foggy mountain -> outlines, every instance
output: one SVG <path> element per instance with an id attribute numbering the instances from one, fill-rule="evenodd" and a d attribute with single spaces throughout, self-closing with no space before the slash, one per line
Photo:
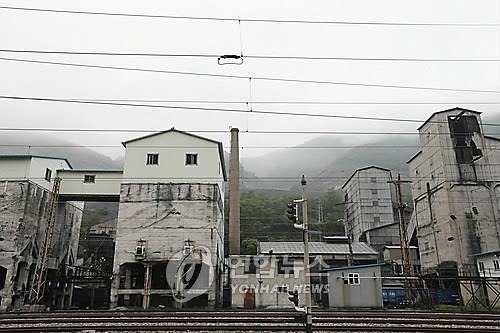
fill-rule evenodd
<path id="1" fill-rule="evenodd" d="M 93 150 L 83 147 L 63 147 L 66 146 L 73 146 L 76 144 L 63 140 L 34 133 L 2 133 L 0 135 L 0 154 L 24 154 L 43 155 L 57 157 L 67 158 L 75 169 L 121 169 L 123 165 L 123 159 L 118 159 L 114 160 Z M 62 146 L 60 147 L 43 147 L 43 145 L 52 146 Z M 42 147 L 28 147 L 30 145 L 37 145 Z"/>
<path id="2" fill-rule="evenodd" d="M 370 165 L 376 165 L 393 170 L 398 170 L 403 176 L 409 172 L 406 163 L 418 150 L 418 136 L 397 136 L 391 135 L 379 138 L 370 143 L 357 145 L 352 140 L 352 136 L 322 136 L 308 141 L 296 148 L 289 148 L 250 159 L 245 159 L 241 162 L 258 177 L 296 177 L 294 181 L 285 181 L 278 179 L 268 179 L 253 185 L 262 188 L 268 188 L 285 190 L 292 188 L 295 193 L 302 174 L 310 178 L 308 190 L 312 192 L 325 192 L 330 188 L 342 185 L 356 169 Z M 352 148 L 339 149 L 330 147 L 346 145 Z M 326 148 L 305 148 L 303 147 L 320 146 Z M 372 147 L 370 146 L 390 146 L 390 148 Z"/>
<path id="3" fill-rule="evenodd" d="M 309 178 L 308 189 L 311 193 L 322 193 L 333 187 L 341 186 L 356 169 L 370 165 L 375 165 L 391 169 L 394 175 L 399 171 L 403 176 L 408 174 L 408 167 L 406 163 L 419 149 L 418 135 L 410 136 L 398 136 L 394 135 L 380 136 L 375 136 L 370 143 L 358 143 L 360 139 L 349 135 L 333 135 L 329 136 L 319 136 L 294 147 L 281 149 L 258 157 L 242 158 L 240 167 L 241 191 L 254 191 L 278 194 L 296 193 L 299 189 L 298 183 L 302 174 Z M 28 151 L 33 154 L 66 157 L 72 164 L 74 168 L 122 169 L 123 165 L 123 156 L 114 160 L 106 156 L 85 147 L 32 147 Z M 28 145 L 36 143 L 38 145 L 74 145 L 69 142 L 55 138 L 51 138 L 33 133 L 26 134 L 0 133 L 0 154 L 20 154 L 28 152 L 27 147 L 9 146 L 7 145 Z M 485 134 L 500 137 L 500 126 L 484 125 Z M 500 116 L 495 115 L 490 116 L 484 115 L 483 124 L 500 124 Z M 225 151 L 226 170 L 229 174 L 229 154 Z M 331 147 L 344 145 L 352 147 L 341 149 Z M 279 177 L 294 177 L 291 181 Z M 369 146 L 389 146 L 392 148 L 371 147 Z"/>

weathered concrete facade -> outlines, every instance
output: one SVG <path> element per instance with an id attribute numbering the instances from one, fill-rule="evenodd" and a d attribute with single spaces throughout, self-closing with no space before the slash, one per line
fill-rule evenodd
<path id="1" fill-rule="evenodd" d="M 219 186 L 215 184 L 187 183 L 181 184 L 165 183 L 129 184 L 122 184 L 117 229 L 111 301 L 111 307 L 123 306 L 148 308 L 158 306 L 174 307 L 195 305 L 214 307 L 222 302 L 222 284 L 220 280 L 222 273 L 224 241 L 223 198 Z M 190 258 L 199 249 L 203 249 L 203 255 L 208 257 L 214 273 L 214 279 L 206 291 L 190 303 L 180 304 L 174 299 L 175 287 L 166 275 L 168 265 L 175 261 L 177 266 L 183 261 Z M 137 255 L 137 246 L 144 246 L 143 254 Z"/>
<path id="2" fill-rule="evenodd" d="M 50 191 L 28 180 L 16 181 L 0 181 L 0 270 L 4 273 L 0 273 L 0 292 L 1 304 L 0 309 L 17 308 L 21 307 L 27 303 L 38 256 L 38 251 L 42 246 L 47 226 L 46 213 L 49 207 Z M 68 203 L 59 203 L 55 220 L 53 241 L 49 262 L 48 282 L 45 291 L 45 303 L 52 308 L 69 308 L 71 302 L 72 284 L 56 283 L 57 280 L 61 281 L 70 273 L 71 267 L 76 261 L 79 233 L 82 214 L 82 204 Z"/>
<path id="3" fill-rule="evenodd" d="M 447 264 L 456 264 L 458 269 L 474 270 L 475 264 L 472 255 L 500 249 L 500 227 L 498 210 L 500 187 L 499 140 L 484 135 L 479 112 L 458 108 L 435 113 L 419 128 L 421 151 L 409 160 L 410 175 L 413 180 L 412 187 L 415 209 L 415 213 L 422 269 L 432 269 Z"/>
<path id="4" fill-rule="evenodd" d="M 385 245 L 395 245 L 400 244 L 399 227 L 395 220 L 393 212 L 393 204 L 390 186 L 388 182 L 392 179 L 390 170 L 376 166 L 368 166 L 368 167 L 357 169 L 342 187 L 344 192 L 345 204 L 345 220 L 346 232 L 351 234 L 353 242 L 365 242 L 376 249 L 381 254 Z"/>

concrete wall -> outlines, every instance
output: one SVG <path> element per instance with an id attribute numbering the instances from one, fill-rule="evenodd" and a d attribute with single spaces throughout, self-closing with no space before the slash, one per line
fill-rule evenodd
<path id="1" fill-rule="evenodd" d="M 122 184 L 116 238 L 114 266 L 114 276 L 111 300 L 111 305 L 115 307 L 118 303 L 118 295 L 123 293 L 144 295 L 144 288 L 133 291 L 125 291 L 120 289 L 120 266 L 124 264 L 137 263 L 147 268 L 150 263 L 166 263 L 177 254 L 182 251 L 188 240 L 193 242 L 195 247 L 204 247 L 209 251 L 211 262 L 219 279 L 222 268 L 224 241 L 223 201 L 218 185 L 214 184 Z M 208 293 L 209 306 L 214 306 L 222 298 L 221 285 L 212 285 Z M 134 254 L 137 243 L 141 240 L 145 242 L 146 253 L 144 258 L 138 260 Z M 143 304 L 147 308 L 150 304 Z"/>
<path id="2" fill-rule="evenodd" d="M 348 269 L 338 270 L 328 272 L 329 300 L 329 306 L 338 308 L 347 307 L 360 307 L 379 308 L 383 307 L 382 284 L 380 266 L 373 266 L 371 267 L 358 268 L 354 267 Z M 360 277 L 360 281 L 359 285 L 348 285 L 348 273 L 358 273 Z"/>
<path id="3" fill-rule="evenodd" d="M 0 291 L 1 302 L 0 309 L 6 309 L 10 307 L 21 308 L 27 299 L 36 262 L 32 254 L 42 247 L 47 225 L 46 216 L 50 196 L 47 190 L 30 181 L 7 182 L 7 186 L 0 179 L 0 187 L 7 190 L 0 198 L 0 209 L 2 209 L 0 216 L 0 266 L 7 269 L 6 285 Z M 49 268 L 59 270 L 61 264 L 71 264 L 72 257 L 75 259 L 77 249 L 82 212 L 82 206 L 72 203 L 59 204 L 55 222 L 51 256 L 49 260 Z M 63 307 L 70 306 L 62 300 L 72 294 L 70 289 L 62 290 L 52 290 L 48 288 L 49 299 L 50 305 Z"/>
<path id="4" fill-rule="evenodd" d="M 56 173 L 61 179 L 60 195 L 119 195 L 123 172 L 122 171 L 90 170 L 61 170 Z M 84 179 L 85 175 L 91 175 L 95 176 L 95 183 L 84 183 Z"/>

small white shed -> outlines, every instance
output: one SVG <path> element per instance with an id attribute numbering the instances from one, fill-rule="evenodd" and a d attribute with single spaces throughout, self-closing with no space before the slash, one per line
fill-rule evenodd
<path id="1" fill-rule="evenodd" d="M 381 267 L 385 264 L 370 264 L 363 265 L 328 268 L 321 271 L 327 274 L 328 288 L 328 306 L 335 308 L 383 308 Z"/>

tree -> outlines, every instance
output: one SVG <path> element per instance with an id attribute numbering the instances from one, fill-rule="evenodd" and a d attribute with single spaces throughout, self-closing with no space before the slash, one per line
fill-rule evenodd
<path id="1" fill-rule="evenodd" d="M 258 240 L 256 239 L 250 238 L 252 239 L 246 239 L 242 241 L 241 248 L 241 254 L 250 255 L 255 255 L 257 254 Z"/>

